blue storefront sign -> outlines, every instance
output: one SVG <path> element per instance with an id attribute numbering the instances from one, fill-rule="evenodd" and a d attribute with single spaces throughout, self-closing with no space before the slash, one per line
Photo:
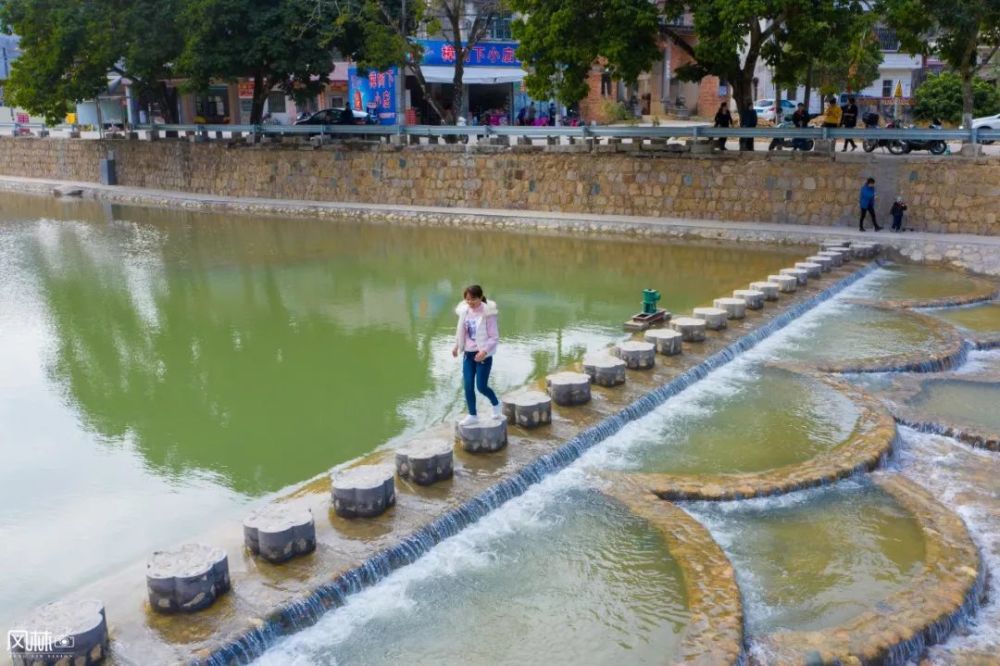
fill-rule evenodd
<path id="1" fill-rule="evenodd" d="M 397 66 L 383 71 L 371 70 L 363 74 L 358 72 L 355 66 L 351 66 L 348 73 L 349 84 L 349 103 L 353 109 L 367 112 L 377 120 L 378 124 L 385 125 L 393 125 L 398 123 L 396 92 L 396 85 L 399 72 Z"/>
<path id="2" fill-rule="evenodd" d="M 466 66 L 506 67 L 521 68 L 521 63 L 516 54 L 519 42 L 495 42 L 491 41 L 478 43 L 470 49 L 465 61 Z M 416 41 L 423 47 L 422 65 L 435 66 L 453 66 L 456 62 L 457 54 L 454 46 L 450 41 L 421 39 Z"/>

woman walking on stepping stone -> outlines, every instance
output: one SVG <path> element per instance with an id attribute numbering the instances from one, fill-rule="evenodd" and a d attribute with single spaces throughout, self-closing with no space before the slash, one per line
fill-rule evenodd
<path id="1" fill-rule="evenodd" d="M 455 311 L 458 316 L 455 345 L 452 351 L 453 357 L 463 353 L 463 376 L 465 396 L 469 414 L 462 420 L 461 425 L 471 425 L 478 422 L 475 393 L 476 389 L 489 400 L 495 418 L 501 418 L 501 406 L 495 392 L 487 386 L 493 358 L 499 339 L 498 322 L 498 310 L 496 304 L 487 300 L 480 285 L 471 285 L 465 289 L 463 302 L 459 303 Z"/>

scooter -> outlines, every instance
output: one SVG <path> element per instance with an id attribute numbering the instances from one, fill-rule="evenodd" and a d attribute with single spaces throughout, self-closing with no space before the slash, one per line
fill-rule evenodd
<path id="1" fill-rule="evenodd" d="M 906 140 L 902 142 L 905 144 L 905 153 L 909 153 L 913 151 L 928 150 L 932 155 L 939 155 L 944 154 L 947 150 L 947 144 L 942 140 Z M 941 129 L 940 123 L 936 121 L 930 124 L 929 129 Z"/>
<path id="2" fill-rule="evenodd" d="M 863 139 L 863 148 L 865 152 L 871 153 L 878 147 L 886 148 L 891 154 L 900 155 L 907 152 L 905 141 L 896 139 Z M 875 129 L 879 127 L 879 114 L 870 112 L 863 115 L 862 119 L 867 129 Z M 900 127 L 894 119 L 886 123 L 886 127 L 891 129 Z"/>

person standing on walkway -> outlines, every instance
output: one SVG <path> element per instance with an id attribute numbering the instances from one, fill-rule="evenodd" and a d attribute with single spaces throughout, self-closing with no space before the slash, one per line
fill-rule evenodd
<path id="1" fill-rule="evenodd" d="M 721 127 L 728 128 L 732 126 L 732 117 L 728 107 L 728 103 L 723 102 L 720 106 L 714 120 L 714 127 Z M 718 148 L 721 150 L 727 150 L 725 144 L 728 137 L 719 137 L 718 142 Z"/>
<path id="2" fill-rule="evenodd" d="M 836 128 L 840 126 L 842 118 L 842 110 L 837 104 L 835 98 L 831 96 L 828 100 L 828 105 L 823 120 L 822 127 L 827 128 Z"/>
<path id="3" fill-rule="evenodd" d="M 740 127 L 745 128 L 756 128 L 758 123 L 758 117 L 756 112 L 752 105 L 750 105 L 739 111 Z M 739 137 L 739 145 L 741 151 L 754 151 L 754 137 Z"/>
<path id="4" fill-rule="evenodd" d="M 876 232 L 880 231 L 881 227 L 877 223 L 875 211 L 875 179 L 870 176 L 860 190 L 859 201 L 861 212 L 859 223 L 859 231 L 865 231 L 864 222 L 866 214 L 870 214 L 873 225 Z"/>
<path id="5" fill-rule="evenodd" d="M 533 126 L 535 122 L 536 118 L 536 109 L 533 101 L 528 107 L 525 118 L 524 123 L 527 126 Z"/>
<path id="6" fill-rule="evenodd" d="M 850 96 L 846 105 L 842 109 L 841 126 L 845 128 L 856 128 L 859 111 L 855 101 L 855 97 Z M 852 138 L 846 138 L 841 152 L 846 152 L 848 144 L 850 144 L 852 153 L 857 147 Z"/>
<path id="7" fill-rule="evenodd" d="M 501 418 L 501 405 L 495 393 L 488 385 L 494 354 L 499 341 L 498 318 L 498 308 L 494 302 L 488 302 L 480 285 L 470 285 L 464 290 L 463 299 L 454 310 L 458 316 L 455 344 L 452 351 L 454 358 L 463 355 L 463 374 L 464 392 L 469 414 L 461 421 L 461 425 L 475 425 L 478 421 L 476 402 L 476 389 L 490 401 L 494 418 Z"/>

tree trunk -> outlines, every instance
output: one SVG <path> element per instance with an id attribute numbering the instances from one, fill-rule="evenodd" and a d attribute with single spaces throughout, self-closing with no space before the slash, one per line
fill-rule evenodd
<path id="1" fill-rule="evenodd" d="M 963 67 L 961 71 L 962 85 L 962 126 L 971 129 L 974 111 L 974 91 L 973 86 L 974 68 L 970 67 Z"/>
<path id="2" fill-rule="evenodd" d="M 812 88 L 813 68 L 811 60 L 807 68 L 805 83 L 804 102 L 807 115 L 810 113 L 810 105 Z"/>
<path id="3" fill-rule="evenodd" d="M 155 97 L 159 105 L 165 121 L 168 124 L 177 124 L 179 121 L 177 100 L 178 101 L 177 89 L 170 89 L 165 82 L 159 82 L 155 88 Z M 148 118 L 149 122 L 152 122 L 152 118 Z"/>
<path id="4" fill-rule="evenodd" d="M 452 98 L 452 111 L 455 119 L 453 122 L 457 124 L 457 119 L 462 113 L 464 98 L 464 62 L 456 62 L 454 70 Z"/>
<path id="5" fill-rule="evenodd" d="M 259 71 L 254 74 L 254 89 L 252 103 L 251 107 L 250 124 L 256 125 L 261 123 L 263 115 L 264 106 L 268 96 L 269 90 L 265 89 L 265 81 L 262 72 Z"/>
<path id="6" fill-rule="evenodd" d="M 752 90 L 753 67 L 748 68 L 744 68 L 732 83 L 733 89 L 733 95 L 740 116 L 741 124 L 745 113 L 753 108 Z M 739 143 L 741 151 L 754 151 L 754 141 L 752 137 L 740 138 Z"/>

